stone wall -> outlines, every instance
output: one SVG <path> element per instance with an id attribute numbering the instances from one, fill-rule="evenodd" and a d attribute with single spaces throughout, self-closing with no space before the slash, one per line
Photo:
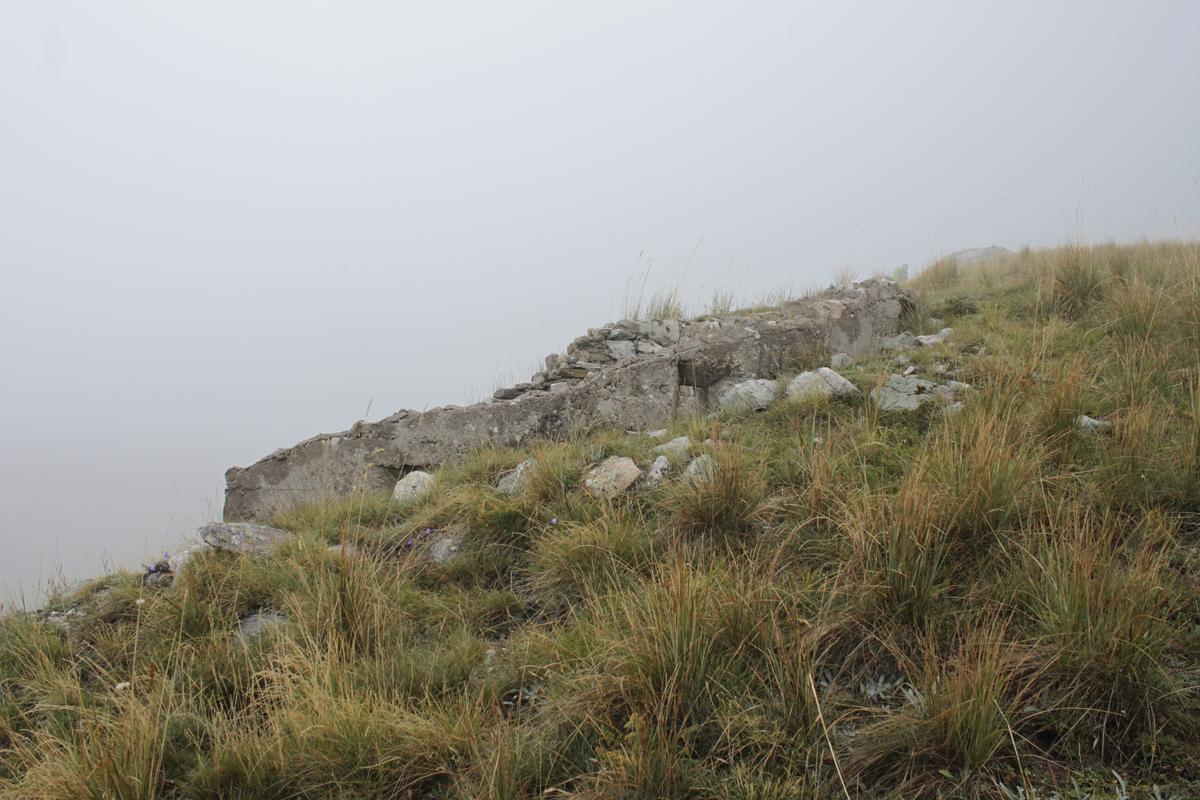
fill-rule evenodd
<path id="1" fill-rule="evenodd" d="M 899 321 L 908 299 L 893 281 L 879 278 L 754 313 L 688 320 L 628 320 L 591 330 L 571 343 L 566 353 L 547 356 L 544 369 L 525 383 L 497 391 L 491 400 L 463 407 L 445 406 L 422 412 L 403 410 L 374 423 L 358 422 L 349 431 L 320 435 L 271 454 L 247 468 L 232 468 L 226 472 L 225 521 L 263 520 L 286 506 L 346 494 L 357 489 L 389 490 L 402 474 L 462 457 L 473 449 L 493 444 L 516 445 L 535 439 L 560 439 L 579 427 L 606 422 L 632 431 L 663 426 L 676 413 L 708 410 L 726 387 L 749 378 L 772 378 L 797 366 L 810 366 L 836 352 L 854 353 L 877 350 L 901 329 Z"/>

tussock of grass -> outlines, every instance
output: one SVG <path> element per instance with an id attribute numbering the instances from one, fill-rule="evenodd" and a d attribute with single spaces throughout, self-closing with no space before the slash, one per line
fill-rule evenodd
<path id="1" fill-rule="evenodd" d="M 711 448 L 712 469 L 693 476 L 689 476 L 673 485 L 662 502 L 681 535 L 687 538 L 702 538 L 732 541 L 751 534 L 760 520 L 766 486 L 758 471 L 735 446 L 719 444 Z"/>
<path id="2" fill-rule="evenodd" d="M 648 465 L 655 440 L 608 429 L 584 430 L 566 441 L 481 450 L 440 469 L 434 492 L 401 508 L 386 494 L 361 494 L 280 513 L 273 522 L 300 535 L 267 561 L 201 552 L 167 589 L 144 588 L 138 575 L 118 572 L 49 604 L 66 617 L 14 614 L 0 618 L 0 798 L 712 798 L 1099 798 L 1116 771 L 1128 797 L 1186 797 L 1198 794 L 1200 557 L 1200 245 L 1168 242 L 1031 251 L 969 267 L 941 261 L 918 275 L 906 323 L 922 333 L 944 320 L 956 329 L 947 345 L 910 354 L 926 374 L 940 363 L 972 386 L 959 413 L 882 414 L 870 403 L 777 403 L 767 411 L 675 420 L 670 427 L 714 459 L 711 473 L 685 478 L 683 460 L 664 484 L 602 502 L 581 490 L 588 468 L 614 454 Z M 891 355 L 861 356 L 844 374 L 865 390 L 886 380 Z M 509 497 L 495 487 L 500 476 L 528 458 L 536 461 L 521 492 Z M 238 634 L 239 621 L 259 611 L 287 620 L 256 639 Z M 678 292 L 636 303 L 640 315 L 678 314 Z M 458 546 L 451 558 L 434 563 L 429 546 L 447 536 Z M 1078 428 L 1080 413 L 1113 424 L 1097 435 Z M 733 308 L 728 293 L 715 296 L 714 309 Z"/>

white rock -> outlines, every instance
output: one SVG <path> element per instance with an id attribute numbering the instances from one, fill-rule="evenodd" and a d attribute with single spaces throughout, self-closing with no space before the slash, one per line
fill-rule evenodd
<path id="1" fill-rule="evenodd" d="M 459 541 L 457 536 L 443 534 L 438 536 L 429 546 L 428 553 L 430 559 L 436 563 L 444 563 L 454 556 L 457 552 L 459 548 Z"/>
<path id="2" fill-rule="evenodd" d="M 735 408 L 750 408 L 756 411 L 765 410 L 775 399 L 778 392 L 778 385 L 776 381 L 765 379 L 751 379 L 733 385 L 722 392 L 718 401 L 720 408 L 724 409 Z"/>
<path id="3" fill-rule="evenodd" d="M 837 353 L 832 356 L 830 360 L 830 365 L 832 368 L 839 369 L 848 368 L 854 365 L 854 360 L 849 354 L 843 353 Z"/>
<path id="4" fill-rule="evenodd" d="M 674 319 L 657 320 L 651 320 L 648 333 L 649 338 L 659 345 L 666 347 L 675 344 L 679 341 L 681 332 L 680 322 Z"/>
<path id="5" fill-rule="evenodd" d="M 511 496 L 519 494 L 528 483 L 532 469 L 537 463 L 531 459 L 522 462 L 515 468 L 501 476 L 496 486 L 501 493 Z"/>
<path id="6" fill-rule="evenodd" d="M 835 371 L 824 366 L 816 370 L 808 371 L 799 374 L 788 383 L 787 396 L 794 400 L 817 398 L 847 398 L 859 396 L 860 392 L 852 383 Z"/>
<path id="7" fill-rule="evenodd" d="M 238 634 L 242 639 L 249 640 L 268 633 L 272 630 L 287 623 L 288 619 L 285 615 L 271 611 L 258 611 L 238 621 Z"/>
<path id="8" fill-rule="evenodd" d="M 606 342 L 607 349 L 614 359 L 619 360 L 633 357 L 636 353 L 636 346 L 634 342 L 626 340 L 610 340 Z"/>
<path id="9" fill-rule="evenodd" d="M 666 429 L 656 429 L 658 430 L 647 431 L 643 434 L 648 437 L 656 439 L 660 439 L 666 436 L 668 432 Z"/>
<path id="10" fill-rule="evenodd" d="M 1112 422 L 1091 417 L 1087 415 L 1081 415 L 1076 418 L 1076 424 L 1082 433 L 1095 436 L 1102 435 L 1112 430 Z"/>
<path id="11" fill-rule="evenodd" d="M 668 476 L 671 468 L 670 461 L 666 455 L 660 455 L 654 461 L 647 472 L 645 479 L 646 486 L 656 486 L 662 483 Z"/>
<path id="12" fill-rule="evenodd" d="M 633 460 L 627 457 L 613 456 L 606 459 L 589 472 L 584 481 L 584 488 L 594 496 L 611 499 L 623 493 L 641 477 L 642 472 Z"/>
<path id="13" fill-rule="evenodd" d="M 195 556 L 209 548 L 209 544 L 202 542 L 198 542 L 190 545 L 180 551 L 169 556 L 167 560 L 172 574 L 179 574 L 184 568 Z"/>
<path id="14" fill-rule="evenodd" d="M 684 473 L 685 477 L 697 479 L 710 479 L 716 474 L 717 465 L 715 460 L 710 454 L 702 454 L 691 461 L 686 468 Z"/>
<path id="15" fill-rule="evenodd" d="M 932 382 L 912 377 L 892 375 L 887 384 L 872 391 L 871 396 L 881 411 L 887 412 L 896 411 L 913 411 L 938 398 L 934 392 L 936 385 Z"/>
<path id="16" fill-rule="evenodd" d="M 915 340 L 918 345 L 925 347 L 931 347 L 943 344 L 952 332 L 952 328 L 943 328 L 935 334 L 924 335 L 915 337 Z"/>
<path id="17" fill-rule="evenodd" d="M 679 436 L 661 445 L 654 447 L 650 452 L 656 455 L 665 455 L 681 460 L 685 458 L 690 454 L 691 444 L 689 437 L 685 436 Z"/>
<path id="18" fill-rule="evenodd" d="M 396 483 L 393 492 L 393 501 L 401 503 L 407 503 L 423 497 L 432 490 L 434 483 L 434 476 L 427 472 L 416 470 L 407 474 Z"/>

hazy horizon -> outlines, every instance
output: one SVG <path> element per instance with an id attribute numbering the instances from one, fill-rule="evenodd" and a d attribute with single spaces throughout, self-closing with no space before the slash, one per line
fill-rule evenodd
<path id="1" fill-rule="evenodd" d="M 863 275 L 926 263 L 959 248 L 1200 237 L 1200 110 L 1195 103 L 1200 5 L 1010 2 L 989 11 L 953 3 L 805 8 L 767 5 L 390 3 L 161 5 L 102 1 L 0 5 L 0 214 L 5 379 L 0 466 L 0 603 L 28 596 L 60 566 L 67 579 L 141 564 L 220 513 L 223 472 L 307 437 L 395 411 L 482 399 L 497 385 L 518 381 L 588 327 L 617 318 L 628 281 L 650 265 L 648 288 L 678 284 L 694 307 L 720 288 L 748 299 L 776 290 L 829 284 L 840 269 Z"/>

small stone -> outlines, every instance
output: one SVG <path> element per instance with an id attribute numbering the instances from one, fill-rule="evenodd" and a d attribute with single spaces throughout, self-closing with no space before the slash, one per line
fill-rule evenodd
<path id="1" fill-rule="evenodd" d="M 196 542 L 176 553 L 169 556 L 167 559 L 171 573 L 179 574 L 189 561 L 198 554 L 209 549 L 209 545 L 203 542 Z"/>
<path id="2" fill-rule="evenodd" d="M 798 374 L 787 386 L 787 396 L 794 400 L 818 398 L 850 398 L 859 396 L 860 392 L 852 383 L 835 371 L 826 367 Z"/>
<path id="3" fill-rule="evenodd" d="M 493 394 L 493 398 L 497 400 L 510 400 L 520 396 L 523 393 L 521 389 L 517 387 L 508 387 L 496 390 Z"/>
<path id="4" fill-rule="evenodd" d="M 442 564 L 451 559 L 457 552 L 459 548 L 459 544 L 458 537 L 450 534 L 441 534 L 429 545 L 428 552 L 429 557 L 434 563 Z"/>
<path id="5" fill-rule="evenodd" d="M 673 439 L 666 443 L 653 448 L 650 452 L 657 455 L 659 454 L 669 456 L 679 460 L 686 458 L 690 454 L 691 442 L 688 436 L 681 436 Z"/>
<path id="6" fill-rule="evenodd" d="M 705 480 L 710 479 L 716 474 L 717 468 L 717 464 L 714 458 L 708 454 L 702 454 L 691 461 L 685 470 L 684 475 L 689 478 Z"/>
<path id="7" fill-rule="evenodd" d="M 880 344 L 882 350 L 896 350 L 909 348 L 916 345 L 916 338 L 909 332 L 905 331 L 893 336 L 885 337 Z"/>
<path id="8" fill-rule="evenodd" d="M 931 334 L 915 337 L 916 343 L 921 346 L 926 347 L 930 347 L 943 344 L 952 332 L 952 328 L 943 328 L 935 334 Z"/>
<path id="9" fill-rule="evenodd" d="M 652 341 L 664 347 L 668 347 L 679 342 L 681 331 L 680 320 L 672 319 L 650 320 L 648 336 Z"/>
<path id="10" fill-rule="evenodd" d="M 936 399 L 934 392 L 935 386 L 932 382 L 912 377 L 892 375 L 885 385 L 872 391 L 871 396 L 881 411 L 887 412 L 898 411 L 915 411 L 923 405 Z"/>
<path id="11" fill-rule="evenodd" d="M 854 360 L 849 354 L 843 353 L 837 353 L 832 356 L 830 360 L 830 366 L 835 369 L 843 369 L 851 367 L 854 365 Z"/>
<path id="12" fill-rule="evenodd" d="M 633 460 L 627 457 L 613 456 L 606 459 L 589 472 L 584 481 L 584 488 L 594 496 L 611 499 L 623 493 L 641 477 L 642 472 Z"/>
<path id="13" fill-rule="evenodd" d="M 279 547 L 295 538 L 293 533 L 264 525 L 252 523 L 240 522 L 236 523 L 211 523 L 200 528 L 198 534 L 201 540 L 211 548 L 258 558 L 269 556 Z"/>
<path id="14" fill-rule="evenodd" d="M 765 410 L 776 398 L 778 391 L 777 381 L 765 379 L 753 379 L 735 384 L 721 393 L 718 402 L 721 409 L 738 408 L 748 408 L 758 411 Z"/>
<path id="15" fill-rule="evenodd" d="M 609 353 L 614 359 L 619 360 L 633 357 L 636 353 L 636 347 L 634 342 L 626 340 L 610 340 L 605 343 Z"/>
<path id="16" fill-rule="evenodd" d="M 407 474 L 396 483 L 393 492 L 393 501 L 400 503 L 409 503 L 426 495 L 432 490 L 434 483 L 434 475 L 420 470 L 415 470 Z"/>
<path id="17" fill-rule="evenodd" d="M 917 366 L 914 365 L 910 365 L 903 370 L 902 375 L 906 376 L 910 376 L 915 374 L 919 371 Z"/>
<path id="18" fill-rule="evenodd" d="M 670 460 L 664 455 L 659 455 L 651 465 L 646 475 L 645 480 L 646 485 L 651 486 L 656 486 L 662 483 L 667 477 L 671 468 Z"/>
<path id="19" fill-rule="evenodd" d="M 894 367 L 907 367 L 911 365 L 912 361 L 911 357 L 905 354 L 900 354 L 893 358 L 890 363 Z"/>
<path id="20" fill-rule="evenodd" d="M 505 495 L 514 496 L 520 493 L 528 483 L 533 467 L 537 464 L 533 459 L 522 461 L 516 468 L 502 475 L 497 484 L 497 489 Z"/>
<path id="21" fill-rule="evenodd" d="M 666 436 L 668 432 L 666 429 L 656 429 L 658 430 L 646 431 L 644 434 L 645 436 L 656 439 L 660 439 Z"/>
<path id="22" fill-rule="evenodd" d="M 1076 424 L 1080 431 L 1086 435 L 1097 436 L 1110 432 L 1113 426 L 1112 422 L 1091 417 L 1087 415 L 1081 415 L 1076 418 Z"/>
<path id="23" fill-rule="evenodd" d="M 268 633 L 288 622 L 288 618 L 284 615 L 273 611 L 257 611 L 238 621 L 238 635 L 245 640 L 253 639 Z"/>

